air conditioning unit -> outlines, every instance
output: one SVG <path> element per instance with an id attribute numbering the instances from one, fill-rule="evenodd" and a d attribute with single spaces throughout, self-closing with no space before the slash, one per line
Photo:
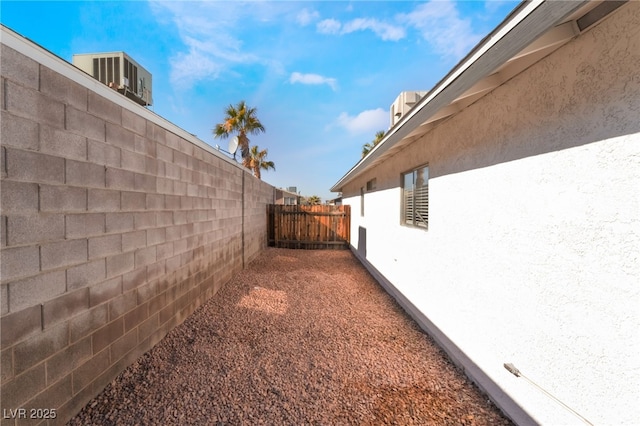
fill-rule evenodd
<path id="1" fill-rule="evenodd" d="M 143 106 L 147 106 L 152 105 L 152 75 L 124 52 L 109 52 L 105 53 L 73 54 L 73 65 L 93 76 L 97 80 L 114 89 Z"/>
<path id="2" fill-rule="evenodd" d="M 421 98 L 427 94 L 427 91 L 404 91 L 406 92 L 401 92 L 390 107 L 390 127 L 393 127 L 413 106 L 419 102 Z"/>

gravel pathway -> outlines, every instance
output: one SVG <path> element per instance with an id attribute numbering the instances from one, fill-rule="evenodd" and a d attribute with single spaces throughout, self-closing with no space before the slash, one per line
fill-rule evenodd
<path id="1" fill-rule="evenodd" d="M 68 424 L 75 425 L 145 424 L 178 425 L 192 424 L 203 425 L 230 424 L 303 425 L 374 424 L 425 425 L 461 424 L 470 425 L 507 425 L 511 424 L 445 356 L 374 280 L 349 251 L 312 251 L 269 248 L 257 259 L 155 347 L 122 373 Z"/>

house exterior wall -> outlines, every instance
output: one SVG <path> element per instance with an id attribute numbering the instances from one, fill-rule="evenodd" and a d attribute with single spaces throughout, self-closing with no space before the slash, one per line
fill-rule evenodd
<path id="1" fill-rule="evenodd" d="M 298 205 L 300 196 L 298 194 L 281 189 L 275 189 L 275 204 L 280 205 Z"/>
<path id="2" fill-rule="evenodd" d="M 0 268 L 1 406 L 4 414 L 20 408 L 56 409 L 56 423 L 64 423 L 107 385 L 114 377 L 163 338 L 267 246 L 266 205 L 273 202 L 273 188 L 180 129 L 97 82 L 65 62 L 23 40 L 15 50 L 3 35 L 0 92 L 1 122 L 0 170 L 1 222 Z M 2 424 L 12 424 L 15 419 L 3 418 Z"/>
<path id="3" fill-rule="evenodd" d="M 521 378 L 504 370 L 503 363 L 513 363 L 522 373 L 595 424 L 635 424 L 640 417 L 640 331 L 640 77 L 640 2 L 630 2 L 588 31 L 440 125 L 425 136 L 343 187 L 344 204 L 352 205 L 352 249 L 387 288 L 517 423 L 582 424 L 580 420 Z M 429 163 L 429 230 L 401 226 L 401 173 Z M 360 190 L 375 177 L 378 189 L 364 194 L 365 214 L 360 216 Z"/>

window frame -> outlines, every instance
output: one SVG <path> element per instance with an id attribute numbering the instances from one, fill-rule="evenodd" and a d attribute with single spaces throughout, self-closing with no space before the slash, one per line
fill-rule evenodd
<path id="1" fill-rule="evenodd" d="M 368 192 L 376 190 L 377 183 L 377 179 L 375 178 L 373 178 L 366 182 L 366 191 Z"/>
<path id="2" fill-rule="evenodd" d="M 408 170 L 400 174 L 401 184 L 401 225 L 425 230 L 429 230 L 429 164 L 425 163 L 417 167 Z M 424 180 L 424 184 L 417 188 L 419 171 L 426 168 L 426 177 Z M 411 196 L 407 192 L 407 177 L 411 176 Z M 408 205 L 408 197 L 410 197 L 411 206 Z M 411 219 L 408 219 L 407 215 L 411 215 Z"/>

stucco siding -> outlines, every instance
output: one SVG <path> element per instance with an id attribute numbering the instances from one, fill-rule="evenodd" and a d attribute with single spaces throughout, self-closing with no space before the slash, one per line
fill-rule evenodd
<path id="1" fill-rule="evenodd" d="M 549 424 L 581 424 L 580 420 L 524 381 L 509 374 L 502 365 L 512 361 L 523 373 L 596 424 L 634 424 L 640 416 L 637 406 L 640 387 L 640 287 L 640 190 L 640 3 L 632 2 L 619 9 L 612 16 L 450 119 L 373 170 L 368 171 L 343 188 L 344 204 L 352 205 L 352 246 L 364 253 L 358 230 L 366 228 L 366 261 L 377 270 L 485 374 L 538 422 Z M 429 230 L 400 226 L 401 172 L 429 163 Z M 360 188 L 375 176 L 378 189 L 365 194 L 365 216 L 360 218 Z"/>

